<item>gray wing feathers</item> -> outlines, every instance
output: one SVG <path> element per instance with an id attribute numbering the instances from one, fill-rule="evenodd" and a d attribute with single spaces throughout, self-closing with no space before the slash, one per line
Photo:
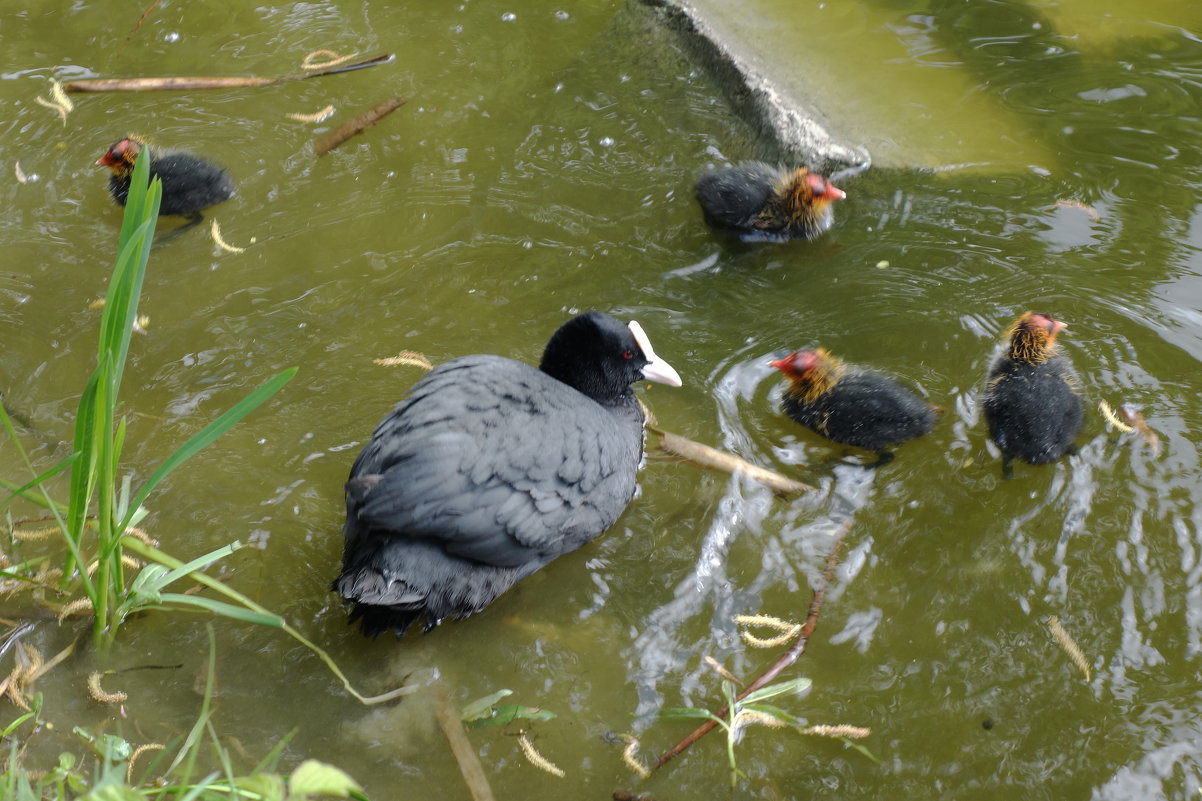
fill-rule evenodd
<path id="1" fill-rule="evenodd" d="M 447 553 L 500 567 L 515 567 L 535 559 L 542 562 L 582 545 L 613 523 L 635 493 L 635 480 L 630 465 L 639 462 L 642 431 L 627 432 L 608 410 L 531 367 L 498 357 L 475 356 L 451 361 L 427 375 L 377 428 L 372 441 L 356 462 L 352 472 L 355 492 L 348 487 L 348 511 L 364 528 L 435 539 Z M 601 507 L 587 497 L 609 482 L 614 491 L 599 493 Z"/>

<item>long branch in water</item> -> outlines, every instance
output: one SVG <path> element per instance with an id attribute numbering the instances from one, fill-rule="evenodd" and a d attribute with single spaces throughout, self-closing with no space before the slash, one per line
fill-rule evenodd
<path id="1" fill-rule="evenodd" d="M 317 71 L 309 70 L 283 76 L 266 78 L 253 76 L 209 77 L 175 77 L 112 79 L 82 79 L 63 84 L 63 89 L 66 93 L 136 91 L 200 90 L 267 86 L 353 71 L 392 62 L 396 54 L 388 53 L 377 57 L 352 64 L 340 65 Z"/>
<path id="2" fill-rule="evenodd" d="M 313 146 L 314 153 L 320 157 L 334 149 L 352 137 L 372 126 L 407 102 L 404 98 L 394 97 L 383 102 L 345 123 L 315 142 Z"/>
<path id="3" fill-rule="evenodd" d="M 665 453 L 703 468 L 743 475 L 782 495 L 791 495 L 813 490 L 811 486 L 758 466 L 736 456 L 650 425 L 648 429 L 660 436 L 659 449 Z"/>

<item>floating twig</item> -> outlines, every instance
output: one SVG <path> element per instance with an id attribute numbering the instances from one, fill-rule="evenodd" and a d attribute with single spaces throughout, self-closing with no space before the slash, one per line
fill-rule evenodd
<path id="1" fill-rule="evenodd" d="M 62 84 L 56 80 L 51 79 L 51 99 L 47 100 L 40 96 L 35 98 L 35 102 L 45 107 L 55 110 L 59 113 L 61 119 L 65 125 L 68 114 L 75 108 L 73 102 L 69 99 L 64 91 Z"/>
<path id="2" fill-rule="evenodd" d="M 339 146 L 344 142 L 372 126 L 407 102 L 404 98 L 395 97 L 383 102 L 354 118 L 315 142 L 313 148 L 315 155 L 319 157 L 324 155 Z"/>
<path id="3" fill-rule="evenodd" d="M 103 674 L 99 671 L 95 671 L 88 675 L 87 684 L 88 692 L 91 697 L 98 702 L 102 703 L 117 704 L 122 703 L 128 699 L 127 693 L 121 691 L 113 692 L 108 692 L 103 689 L 100 684 Z"/>
<path id="4" fill-rule="evenodd" d="M 1112 408 L 1104 399 L 1099 402 L 1099 408 L 1106 421 L 1119 431 L 1125 433 L 1131 433 L 1135 429 L 1125 423 L 1117 417 Z"/>
<path id="5" fill-rule="evenodd" d="M 21 167 L 19 161 L 14 163 L 14 174 L 17 181 L 21 184 L 27 183 L 28 179 Z"/>
<path id="6" fill-rule="evenodd" d="M 814 725 L 798 730 L 800 734 L 839 738 L 862 739 L 871 735 L 871 729 L 845 724 L 836 725 Z"/>
<path id="7" fill-rule="evenodd" d="M 1149 427 L 1141 411 L 1130 404 L 1124 404 L 1121 408 L 1123 415 L 1151 450 L 1154 456 L 1158 456 L 1160 452 L 1160 440 L 1156 432 Z"/>
<path id="8" fill-rule="evenodd" d="M 622 758 L 625 765 L 634 773 L 644 779 L 651 777 L 651 772 L 642 761 L 637 758 L 637 754 L 640 746 L 638 739 L 628 733 L 620 736 L 627 744 L 622 753 Z"/>
<path id="9" fill-rule="evenodd" d="M 1085 656 L 1077 644 L 1064 628 L 1056 616 L 1051 616 L 1045 621 L 1053 636 L 1074 663 L 1084 675 L 1087 681 L 1091 680 L 1092 670 Z"/>
<path id="10" fill-rule="evenodd" d="M 258 87 L 297 81 L 321 76 L 339 74 L 388 63 L 394 60 L 395 54 L 390 53 L 352 64 L 334 66 L 317 71 L 300 72 L 272 78 L 251 76 L 225 77 L 171 77 L 116 79 L 84 79 L 65 83 L 62 88 L 67 93 L 87 92 L 146 91 L 174 91 Z"/>
<path id="11" fill-rule="evenodd" d="M 134 765 L 139 756 L 148 751 L 155 750 L 164 750 L 166 746 L 156 743 L 152 743 L 142 745 L 135 749 L 129 757 L 127 768 L 127 784 L 133 784 L 133 775 Z"/>
<path id="12" fill-rule="evenodd" d="M 1100 218 L 1100 214 L 1094 207 L 1081 201 L 1069 199 L 1058 199 L 1052 208 L 1073 208 L 1081 210 L 1085 212 L 1091 222 L 1097 222 Z"/>
<path id="13" fill-rule="evenodd" d="M 83 597 L 64 605 L 60 611 L 56 620 L 61 624 L 66 618 L 81 612 L 91 612 L 94 608 L 90 598 Z"/>
<path id="14" fill-rule="evenodd" d="M 212 219 L 210 227 L 211 238 L 222 250 L 236 254 L 240 254 L 245 252 L 245 248 L 233 246 L 226 242 L 222 236 L 219 223 L 216 219 Z"/>
<path id="15" fill-rule="evenodd" d="M 741 625 L 765 627 L 778 631 L 778 636 L 765 639 L 752 634 L 748 628 L 741 631 L 741 636 L 744 642 L 750 646 L 760 648 L 777 647 L 788 643 L 801 633 L 802 625 L 785 621 L 775 617 L 763 615 L 742 615 L 734 617 L 734 622 Z"/>
<path id="16" fill-rule="evenodd" d="M 740 474 L 765 486 L 778 494 L 789 495 L 810 491 L 813 487 L 753 464 L 736 456 L 658 428 L 649 424 L 648 429 L 660 436 L 659 450 L 700 467 L 736 474 Z"/>
<path id="17" fill-rule="evenodd" d="M 302 68 L 306 70 L 318 70 L 327 69 L 345 63 L 358 55 L 358 51 L 353 52 L 345 56 L 341 56 L 334 51 L 326 49 L 320 49 L 312 52 L 306 55 L 301 64 Z M 318 60 L 323 56 L 327 57 L 327 60 L 323 61 Z"/>
<path id="18" fill-rule="evenodd" d="M 298 122 L 307 123 L 315 123 L 320 122 L 328 118 L 334 113 L 335 109 L 334 105 L 328 105 L 314 114 L 288 113 L 286 117 Z"/>
<path id="19" fill-rule="evenodd" d="M 422 369 L 428 371 L 433 369 L 433 365 L 425 355 L 414 351 L 405 350 L 400 352 L 397 356 L 376 359 L 372 360 L 374 364 L 382 366 L 414 366 Z"/>
<path id="20" fill-rule="evenodd" d="M 710 655 L 704 657 L 705 664 L 718 675 L 723 678 L 739 686 L 743 686 L 743 682 L 727 669 L 723 665 Z"/>
<path id="21" fill-rule="evenodd" d="M 851 527 L 851 523 L 845 523 L 839 528 L 829 553 L 823 575 L 814 591 L 807 617 L 797 642 L 770 667 L 736 695 L 736 700 L 741 699 L 772 682 L 781 672 L 794 663 L 805 652 L 808 641 L 816 627 L 825 595 L 839 560 L 839 554 L 844 540 Z M 683 752 L 717 725 L 714 720 L 707 720 L 674 746 L 661 754 L 653 768 L 658 769 Z M 728 707 L 723 707 L 715 716 L 720 719 L 725 719 L 729 711 Z"/>
<path id="22" fill-rule="evenodd" d="M 58 525 L 31 530 L 27 529 L 13 529 L 11 534 L 14 539 L 21 541 L 36 541 L 44 539 L 60 533 L 62 529 Z"/>
<path id="23" fill-rule="evenodd" d="M 442 684 L 436 684 L 434 688 L 435 716 L 448 742 L 473 801 L 495 801 L 487 777 L 475 749 L 466 735 L 460 715 L 453 707 Z"/>
<path id="24" fill-rule="evenodd" d="M 519 734 L 519 743 L 525 756 L 530 763 L 536 767 L 559 778 L 564 778 L 566 774 L 564 771 L 541 755 L 534 747 L 527 735 L 525 731 Z"/>

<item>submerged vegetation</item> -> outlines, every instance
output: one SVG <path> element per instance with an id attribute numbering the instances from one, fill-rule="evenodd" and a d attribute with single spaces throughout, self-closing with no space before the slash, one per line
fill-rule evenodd
<path id="1" fill-rule="evenodd" d="M 314 760 L 303 761 L 286 776 L 277 767 L 289 738 L 279 741 L 247 774 L 237 773 L 234 758 L 219 737 L 211 717 L 216 667 L 215 638 L 209 627 L 209 657 L 201 709 L 195 723 L 182 741 L 169 747 L 155 742 L 137 746 L 121 736 L 92 732 L 76 727 L 72 733 L 76 742 L 85 746 L 82 759 L 72 751 L 61 752 L 52 770 L 32 771 L 25 766 L 23 756 L 30 740 L 54 727 L 42 717 L 41 695 L 36 698 L 32 708 L 0 730 L 6 749 L 0 756 L 0 797 L 10 801 L 159 801 L 163 799 L 187 799 L 191 801 L 226 801 L 240 798 L 261 801 L 302 801 L 316 796 L 367 800 L 357 782 L 340 769 Z M 206 771 L 200 765 L 206 762 L 216 766 Z"/>
<path id="2" fill-rule="evenodd" d="M 137 527 L 148 513 L 143 504 L 161 480 L 275 394 L 295 375 L 296 367 L 280 373 L 217 418 L 172 453 L 135 492 L 130 474 L 120 475 L 120 458 L 125 441 L 127 420 L 119 405 L 120 390 L 162 197 L 161 182 L 149 180 L 150 157 L 137 159 L 123 218 L 116 258 L 101 318 L 97 362 L 78 403 L 71 454 L 40 474 L 25 452 L 8 414 L 0 405 L 0 420 L 33 478 L 20 487 L 4 481 L 11 493 L 0 508 L 19 497 L 44 507 L 66 549 L 61 569 L 47 569 L 48 553 L 29 558 L 0 572 L 5 579 L 48 588 L 67 598 L 82 593 L 82 599 L 57 607 L 61 616 L 87 608 L 93 612 L 93 636 L 98 641 L 112 642 L 126 617 L 134 612 L 154 608 L 194 608 L 256 623 L 276 625 L 275 617 L 245 605 L 235 594 L 218 584 L 213 587 L 236 602 L 232 604 L 201 596 L 163 592 L 169 583 L 202 569 L 240 546 L 237 542 L 183 565 L 157 549 Z M 68 469 L 71 473 L 67 503 L 54 500 L 48 487 L 53 479 Z M 144 566 L 127 555 L 131 550 L 150 562 Z M 141 568 L 131 581 L 126 570 Z"/>

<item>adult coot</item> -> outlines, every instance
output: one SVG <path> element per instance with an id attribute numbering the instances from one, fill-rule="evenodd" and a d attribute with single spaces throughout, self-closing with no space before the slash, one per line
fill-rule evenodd
<path id="1" fill-rule="evenodd" d="M 1068 359 L 1056 351 L 1056 337 L 1067 325 L 1046 314 L 1026 312 L 1008 330 L 1009 342 L 1005 350 L 992 364 L 983 401 L 983 407 L 990 434 L 1004 454 L 1006 468 L 1014 457 L 1034 465 L 1052 462 L 1072 450 L 1072 443 L 1082 424 L 1083 413 L 1077 378 Z"/>
<path id="2" fill-rule="evenodd" d="M 833 222 L 832 202 L 846 197 L 846 193 L 833 185 L 824 177 L 801 167 L 787 170 L 761 162 L 750 162 L 713 170 L 700 177 L 695 190 L 707 222 L 712 226 L 737 233 L 744 241 L 764 240 L 785 241 L 797 238 L 814 238 L 830 228 Z"/>
<path id="3" fill-rule="evenodd" d="M 159 177 L 162 182 L 162 195 L 160 215 L 180 215 L 199 220 L 201 209 L 229 199 L 235 192 L 234 183 L 226 171 L 212 162 L 183 151 L 152 149 L 150 175 Z M 128 136 L 113 144 L 95 164 L 110 167 L 109 191 L 118 203 L 124 207 L 127 199 L 134 165 L 143 146 L 142 141 Z"/>
<path id="4" fill-rule="evenodd" d="M 346 489 L 343 569 L 332 588 L 353 605 L 350 620 L 360 619 L 364 633 L 373 636 L 392 628 L 399 635 L 423 616 L 427 630 L 448 617 L 462 618 L 483 608 L 519 580 L 596 537 L 613 524 L 636 492 L 636 472 L 642 459 L 643 413 L 630 385 L 641 378 L 680 387 L 677 372 L 657 358 L 638 323 L 626 325 L 605 314 L 592 311 L 569 320 L 549 339 L 539 369 L 499 356 L 477 355 L 455 359 L 429 372 L 382 422 L 354 463 Z"/>
<path id="5" fill-rule="evenodd" d="M 791 379 L 782 401 L 783 411 L 792 419 L 834 442 L 875 451 L 885 457 L 889 447 L 926 434 L 934 427 L 935 411 L 916 395 L 891 378 L 874 371 L 847 365 L 824 349 L 818 348 L 813 350 L 802 350 L 769 363 Z"/>

